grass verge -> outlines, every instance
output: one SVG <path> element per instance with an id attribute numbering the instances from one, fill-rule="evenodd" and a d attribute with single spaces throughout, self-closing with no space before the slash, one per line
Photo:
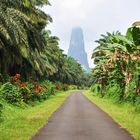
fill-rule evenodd
<path id="1" fill-rule="evenodd" d="M 3 118 L 2 122 L 0 122 L 0 140 L 28 140 L 47 122 L 49 118 L 52 114 L 55 111 L 60 107 L 67 97 L 69 95 L 70 91 L 67 92 L 59 93 L 58 93 L 54 96 L 52 96 L 48 99 L 45 101 L 41 103 L 36 103 L 36 104 L 31 106 L 23 105 L 23 107 L 16 107 L 6 103 L 3 103 L 4 107 L 3 112 L 2 110 Z"/>
<path id="2" fill-rule="evenodd" d="M 124 128 L 128 130 L 134 137 L 136 140 L 140 140 L 140 113 L 135 112 L 135 108 L 132 104 L 128 103 L 118 104 L 113 102 L 111 99 L 101 98 L 100 97 L 93 94 L 92 92 L 88 91 L 84 91 L 84 95 L 90 100 L 103 110 L 105 112 L 108 114 L 118 123 Z"/>

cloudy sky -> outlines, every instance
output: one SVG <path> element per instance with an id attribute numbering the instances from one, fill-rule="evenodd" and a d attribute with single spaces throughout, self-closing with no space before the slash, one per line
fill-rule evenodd
<path id="1" fill-rule="evenodd" d="M 100 37 L 100 34 L 104 34 L 108 31 L 109 32 L 120 30 L 124 34 L 129 26 L 130 27 L 134 21 L 139 21 L 140 19 L 140 0 L 49 0 L 52 5 L 53 6 L 48 6 L 43 8 L 43 10 L 51 15 L 53 19 L 53 23 L 52 23 L 47 27 L 52 30 L 52 34 L 58 36 L 60 39 L 60 46 L 67 54 L 68 47 L 69 47 L 71 31 L 73 27 L 79 26 L 83 28 L 85 39 L 85 47 L 86 51 L 88 54 L 88 60 L 91 67 L 93 67 L 93 62 L 91 59 L 92 50 L 98 45 L 93 42 L 96 40 Z"/>

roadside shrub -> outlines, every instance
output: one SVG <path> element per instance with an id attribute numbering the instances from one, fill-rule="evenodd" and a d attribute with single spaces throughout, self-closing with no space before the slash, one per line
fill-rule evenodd
<path id="1" fill-rule="evenodd" d="M 55 89 L 61 91 L 59 90 L 64 90 L 65 91 L 69 89 L 69 85 L 66 83 L 62 83 L 58 82 L 56 83 L 55 84 Z"/>
<path id="2" fill-rule="evenodd" d="M 34 93 L 36 93 L 37 94 L 45 91 L 45 87 L 41 86 L 39 83 L 35 82 L 34 83 Z"/>
<path id="3" fill-rule="evenodd" d="M 61 83 L 57 82 L 56 84 L 55 82 L 55 89 L 58 90 L 62 90 L 62 88 L 63 88 Z"/>
<path id="4" fill-rule="evenodd" d="M 23 102 L 27 103 L 27 102 L 31 100 L 32 96 L 31 88 L 32 90 L 33 86 L 30 84 L 25 83 L 21 83 L 20 86 L 20 90 L 23 100 Z"/>
<path id="5" fill-rule="evenodd" d="M 76 90 L 77 88 L 77 86 L 75 85 L 70 85 L 69 88 L 71 90 Z"/>
<path id="6" fill-rule="evenodd" d="M 114 102 L 116 102 L 120 103 L 124 101 L 124 92 L 123 88 L 120 88 L 118 84 L 113 84 L 115 83 L 108 85 L 107 90 L 105 91 L 107 91 L 105 95 L 105 97 L 110 98 L 114 100 Z"/>
<path id="7" fill-rule="evenodd" d="M 21 75 L 17 73 L 15 76 L 11 77 L 10 81 L 12 85 L 13 84 L 16 85 L 20 85 L 21 81 L 20 80 Z"/>
<path id="8" fill-rule="evenodd" d="M 135 83 L 136 85 L 135 80 L 132 79 L 130 83 L 128 89 L 129 87 L 128 95 L 125 97 L 124 98 L 125 101 L 128 101 L 134 103 L 136 102 L 136 98 L 135 89 Z"/>
<path id="9" fill-rule="evenodd" d="M 63 85 L 62 83 L 62 87 L 64 91 L 68 90 L 69 89 L 69 85 L 65 83 Z"/>
<path id="10" fill-rule="evenodd" d="M 100 85 L 98 84 L 93 84 L 91 87 L 91 91 L 96 94 L 99 94 L 101 90 Z"/>
<path id="11" fill-rule="evenodd" d="M 32 94 L 32 100 L 37 100 L 41 101 L 41 100 L 46 98 L 47 95 L 45 94 L 46 88 L 46 87 L 41 85 L 40 83 L 36 82 L 34 82 L 33 87 L 31 90 Z"/>
<path id="12" fill-rule="evenodd" d="M 50 95 L 54 95 L 56 89 L 59 90 L 68 90 L 69 86 L 66 84 L 56 83 L 55 85 L 51 82 L 47 80 L 39 83 L 37 82 L 31 83 L 23 82 L 19 79 L 21 79 L 21 75 L 17 73 L 17 74 L 14 75 L 16 76 L 12 76 L 9 81 L 11 81 L 2 85 L 1 83 L 0 86 L 1 91 L 0 89 L 1 94 L 0 94 L 2 98 L 8 102 L 8 103 L 15 104 L 22 102 L 28 103 L 34 101 L 41 101 L 47 99 Z"/>
<path id="13" fill-rule="evenodd" d="M 89 88 L 83 85 L 79 85 L 81 86 L 77 86 L 77 89 L 80 90 L 88 90 Z"/>
<path id="14" fill-rule="evenodd" d="M 42 84 L 46 89 L 45 93 L 46 93 L 47 96 L 54 95 L 55 93 L 55 85 L 51 82 L 47 80 L 45 81 L 43 81 Z"/>
<path id="15" fill-rule="evenodd" d="M 45 87 L 40 84 L 36 82 L 32 83 L 34 84 L 30 83 L 31 84 L 27 83 L 29 84 L 25 83 L 21 83 L 20 86 L 20 91 L 22 95 L 23 101 L 27 103 L 31 101 L 35 101 L 39 100 L 39 101 L 43 100 L 47 98 L 46 89 Z"/>
<path id="16" fill-rule="evenodd" d="M 7 82 L 9 83 L 5 83 L 4 86 L 3 84 L 0 91 L 2 98 L 8 102 L 8 103 L 15 104 L 20 103 L 22 100 L 22 95 L 21 95 L 19 87 L 16 86 L 11 84 L 12 83 Z"/>
<path id="17" fill-rule="evenodd" d="M 140 113 L 140 96 L 139 94 L 136 98 L 135 107 L 136 105 L 135 111 L 139 113 Z"/>

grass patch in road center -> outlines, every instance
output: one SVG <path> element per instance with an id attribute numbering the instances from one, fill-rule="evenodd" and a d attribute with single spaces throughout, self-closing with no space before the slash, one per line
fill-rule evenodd
<path id="1" fill-rule="evenodd" d="M 94 103 L 110 116 L 118 123 L 124 128 L 125 128 L 137 139 L 135 140 L 140 140 L 140 113 L 135 112 L 135 108 L 132 104 L 128 103 L 124 103 L 120 104 L 114 103 L 113 102 L 111 99 L 101 98 L 98 96 L 93 94 L 92 92 L 88 91 L 84 91 L 84 95 L 90 100 Z"/>
<path id="2" fill-rule="evenodd" d="M 22 108 L 18 107 L 5 103 L 3 103 L 4 107 L 2 114 L 3 116 L 3 120 L 4 121 L 0 122 L 0 140 L 28 140 L 45 124 L 46 124 L 49 118 L 52 114 L 55 111 L 59 108 L 68 96 L 70 92 L 71 91 L 67 91 L 67 92 L 60 93 L 56 93 L 56 95 L 51 97 L 45 101 L 40 103 L 38 103 L 32 106 L 29 106 L 27 105 Z"/>

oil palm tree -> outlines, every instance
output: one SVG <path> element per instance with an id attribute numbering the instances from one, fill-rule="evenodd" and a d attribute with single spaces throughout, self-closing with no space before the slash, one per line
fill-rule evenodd
<path id="1" fill-rule="evenodd" d="M 30 63 L 27 65 L 33 68 L 38 66 L 33 66 L 37 63 L 34 60 L 35 56 L 41 52 L 45 47 L 45 46 L 41 32 L 41 31 L 51 19 L 50 16 L 46 15 L 44 12 L 39 9 L 39 6 L 41 6 L 44 4 L 49 4 L 49 2 L 45 0 L 31 0 L 29 1 L 25 0 L 21 1 L 15 0 L 1 0 L 0 5 L 0 54 L 1 60 L 0 64 L 1 72 L 10 73 L 14 73 L 16 68 L 20 67 L 20 68 L 26 64 L 23 63 Z"/>

